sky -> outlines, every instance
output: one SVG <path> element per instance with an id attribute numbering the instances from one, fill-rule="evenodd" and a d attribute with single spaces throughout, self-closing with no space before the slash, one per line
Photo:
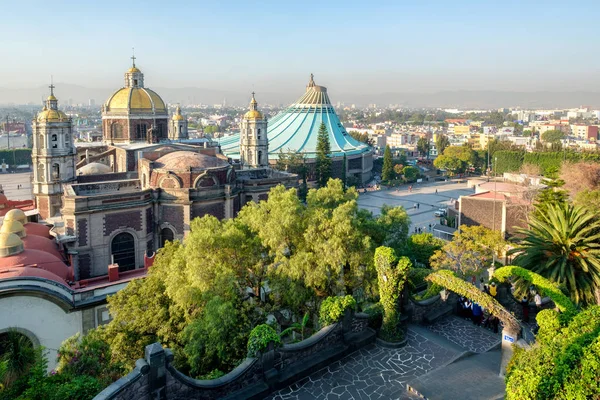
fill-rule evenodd
<path id="1" fill-rule="evenodd" d="M 576 5 L 563 1 L 450 1 L 438 0 L 354 1 L 178 1 L 130 0 L 76 1 L 0 0 L 0 88 L 36 87 L 47 83 L 52 75 L 55 81 L 95 88 L 116 88 L 123 85 L 123 72 L 130 66 L 133 46 L 147 86 L 175 88 L 190 87 L 238 91 L 296 92 L 307 83 L 310 73 L 315 73 L 315 82 L 344 93 L 433 92 L 450 90 L 557 91 L 600 91 L 600 56 L 597 31 L 600 8 L 592 0 L 580 0 Z"/>

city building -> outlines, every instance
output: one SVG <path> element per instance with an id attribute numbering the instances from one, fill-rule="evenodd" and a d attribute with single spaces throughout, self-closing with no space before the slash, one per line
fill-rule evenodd
<path id="1" fill-rule="evenodd" d="M 598 134 L 599 130 L 597 125 L 577 124 L 570 124 L 572 135 L 578 138 L 586 140 L 591 140 L 595 141 L 598 140 Z"/>

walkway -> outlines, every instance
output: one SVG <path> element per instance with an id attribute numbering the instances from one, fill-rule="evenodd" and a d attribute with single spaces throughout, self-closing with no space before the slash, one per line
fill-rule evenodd
<path id="1" fill-rule="evenodd" d="M 492 349 L 501 343 L 501 326 L 499 329 L 499 333 L 495 334 L 490 330 L 474 325 L 470 320 L 466 320 L 454 315 L 449 315 L 438 320 L 426 328 L 452 342 L 466 350 L 476 353 L 483 353 Z"/>
<path id="2" fill-rule="evenodd" d="M 453 349 L 445 348 L 409 328 L 407 346 L 400 349 L 388 349 L 375 345 L 362 349 L 351 355 L 266 398 L 276 400 L 325 399 L 356 400 L 389 399 L 408 399 L 415 398 L 406 393 L 406 383 L 434 369 L 447 364 L 459 354 Z"/>

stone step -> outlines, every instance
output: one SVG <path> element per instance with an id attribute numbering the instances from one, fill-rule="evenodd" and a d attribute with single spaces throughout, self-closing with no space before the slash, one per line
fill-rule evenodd
<path id="1" fill-rule="evenodd" d="M 426 400 L 444 400 L 449 399 L 472 400 L 495 400 L 504 398 L 505 388 L 504 379 L 499 376 L 501 354 L 499 349 L 488 352 L 468 356 L 417 378 L 407 384 L 407 391 L 413 395 L 417 395 Z"/>

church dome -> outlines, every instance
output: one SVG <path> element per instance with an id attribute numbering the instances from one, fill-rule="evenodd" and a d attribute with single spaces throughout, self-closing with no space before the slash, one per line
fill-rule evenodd
<path id="1" fill-rule="evenodd" d="M 263 119 L 263 115 L 260 111 L 256 110 L 249 110 L 244 116 L 245 119 Z"/>
<path id="2" fill-rule="evenodd" d="M 24 224 L 27 222 L 27 218 L 24 212 L 20 209 L 12 209 L 6 213 L 4 217 L 4 221 L 14 220 Z"/>
<path id="3" fill-rule="evenodd" d="M 105 105 L 106 112 L 137 113 L 156 113 L 167 114 L 167 108 L 161 97 L 155 92 L 147 88 L 139 87 L 126 87 L 118 90 L 108 99 Z"/>
<path id="4" fill-rule="evenodd" d="M 68 121 L 70 117 L 63 112 L 59 110 L 52 109 L 48 109 L 44 108 L 37 116 L 37 122 L 44 122 L 46 121 L 51 122 L 64 122 Z"/>
<path id="5" fill-rule="evenodd" d="M 0 228 L 0 233 L 11 234 L 15 234 L 20 238 L 22 238 L 26 236 L 26 232 L 23 225 L 19 221 L 13 220 L 5 220 Z"/>
<path id="6" fill-rule="evenodd" d="M 37 267 L 25 267 L 21 266 L 19 267 L 13 267 L 6 269 L 0 269 L 0 279 L 17 278 L 24 278 L 29 277 L 40 278 L 53 281 L 69 287 L 66 281 L 60 277 L 53 273 Z"/>
<path id="7" fill-rule="evenodd" d="M 229 163 L 226 161 L 217 157 L 189 151 L 177 151 L 165 155 L 161 157 L 154 162 L 153 168 L 157 169 L 158 168 L 170 171 L 187 171 L 190 169 L 209 169 L 214 168 L 229 167 Z"/>
<path id="8" fill-rule="evenodd" d="M 92 162 L 78 169 L 77 170 L 77 175 L 84 175 L 82 176 L 101 174 L 111 173 L 112 171 L 110 167 L 104 164 L 96 162 Z"/>
<path id="9" fill-rule="evenodd" d="M 50 227 L 39 223 L 31 222 L 29 222 L 25 224 L 24 225 L 25 230 L 28 235 L 35 235 L 47 238 L 51 238 L 52 236 L 50 233 Z"/>

